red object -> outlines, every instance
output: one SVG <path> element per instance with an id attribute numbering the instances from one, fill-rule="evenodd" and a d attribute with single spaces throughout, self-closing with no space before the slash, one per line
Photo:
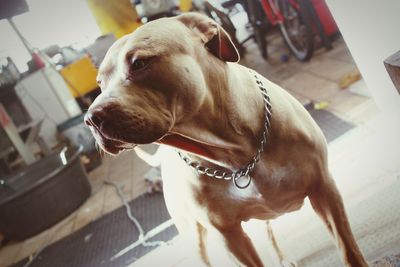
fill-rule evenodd
<path id="1" fill-rule="evenodd" d="M 284 21 L 284 17 L 283 16 L 280 12 L 279 8 L 275 5 L 275 2 L 267 0 L 263 0 L 265 1 L 261 1 L 262 7 L 270 23 L 274 26 L 278 24 L 278 23 L 282 23 Z M 290 3 L 293 4 L 298 4 L 291 0 L 290 1 Z"/>
<path id="2" fill-rule="evenodd" d="M 34 62 L 38 69 L 41 69 L 45 67 L 45 64 L 43 60 L 38 53 L 36 53 L 36 52 L 32 54 L 32 58 Z"/>
<path id="3" fill-rule="evenodd" d="M 158 143 L 163 144 L 179 148 L 189 152 L 209 158 L 211 158 L 209 153 L 208 152 L 205 148 L 201 146 L 201 144 L 191 140 L 190 139 L 177 134 L 171 134 L 173 135 L 168 135 L 162 138 Z"/>
<path id="4" fill-rule="evenodd" d="M 11 122 L 10 118 L 7 113 L 2 104 L 0 104 L 0 124 L 3 128 L 7 127 L 10 122 Z"/>
<path id="5" fill-rule="evenodd" d="M 319 19 L 326 35 L 331 36 L 339 32 L 338 26 L 334 20 L 332 15 L 325 1 L 326 0 L 311 0 L 312 5 L 313 5 Z"/>

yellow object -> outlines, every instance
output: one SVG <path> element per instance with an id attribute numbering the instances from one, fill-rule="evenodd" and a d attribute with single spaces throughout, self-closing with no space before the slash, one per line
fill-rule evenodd
<path id="1" fill-rule="evenodd" d="M 180 0 L 179 3 L 179 7 L 182 12 L 187 12 L 191 10 L 192 6 L 192 0 Z"/>
<path id="2" fill-rule="evenodd" d="M 344 76 L 342 78 L 339 82 L 339 86 L 341 89 L 345 89 L 349 87 L 349 86 L 362 78 L 360 73 L 358 69 L 354 69 L 354 70 L 350 72 Z"/>
<path id="3" fill-rule="evenodd" d="M 85 56 L 74 62 L 60 70 L 60 72 L 67 84 L 74 97 L 78 97 L 83 96 L 88 93 L 98 88 L 97 81 L 96 83 L 97 70 L 93 64 L 89 56 Z"/>
<path id="4" fill-rule="evenodd" d="M 329 102 L 325 101 L 320 101 L 322 102 L 318 102 L 314 103 L 314 109 L 317 110 L 325 109 L 329 106 Z"/>
<path id="5" fill-rule="evenodd" d="M 133 6 L 129 0 L 120 0 L 116 1 L 108 0 L 86 0 L 89 7 L 92 13 L 95 18 L 97 24 L 103 34 L 113 33 L 116 38 L 120 38 L 122 36 L 130 33 L 142 24 L 140 22 L 136 21 L 137 17 L 137 13 Z"/>

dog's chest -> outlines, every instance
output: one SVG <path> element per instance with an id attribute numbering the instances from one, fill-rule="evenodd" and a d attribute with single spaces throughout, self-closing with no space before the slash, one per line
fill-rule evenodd
<path id="1" fill-rule="evenodd" d="M 172 153 L 167 158 L 167 162 L 163 161 L 163 173 L 164 189 L 166 195 L 170 195 L 174 198 L 177 196 L 186 196 L 184 201 L 180 200 L 179 202 L 193 207 L 193 210 L 202 210 L 217 217 L 230 218 L 239 218 L 246 220 L 251 218 L 268 219 L 274 218 L 286 212 L 296 210 L 301 207 L 305 196 L 302 186 L 302 171 L 294 164 L 290 162 L 283 164 L 276 164 L 259 162 L 252 174 L 252 181 L 248 188 L 242 189 L 237 188 L 231 181 L 217 179 L 206 176 L 199 176 L 176 155 L 176 153 Z"/>
<path id="2" fill-rule="evenodd" d="M 214 186 L 210 185 L 211 181 L 204 187 L 208 190 L 200 190 L 199 192 L 202 196 L 203 202 L 202 204 L 219 216 L 240 218 L 242 220 L 247 220 L 251 218 L 264 219 L 270 219 L 275 218 L 284 213 L 299 209 L 302 205 L 306 195 L 302 187 L 301 177 L 301 172 L 293 164 L 289 163 L 288 164 L 274 167 L 275 168 L 267 168 L 261 164 L 256 169 L 252 176 L 252 182 L 246 189 L 238 189 L 232 182 L 222 181 L 226 183 L 221 187 L 221 182 Z"/>
<path id="3" fill-rule="evenodd" d="M 263 196 L 263 200 L 274 205 L 276 210 L 281 210 L 284 212 L 299 208 L 299 204 L 301 205 L 306 194 L 306 190 L 304 186 L 304 173 L 301 167 L 296 165 L 289 161 L 287 163 L 280 165 L 266 165 L 260 164 L 259 168 L 256 169 L 255 173 L 254 182 Z"/>
<path id="4" fill-rule="evenodd" d="M 262 200 L 266 199 L 267 195 L 271 195 L 274 191 L 281 191 L 283 187 L 287 188 L 298 180 L 299 174 L 296 169 L 293 165 L 289 163 L 288 165 L 282 166 L 277 167 L 271 170 L 265 170 L 265 167 L 258 168 L 250 176 L 252 180 L 248 188 L 244 189 L 240 189 L 233 185 L 229 187 L 229 194 L 231 198 L 238 199 L 258 199 Z M 247 177 L 243 177 L 238 181 L 242 180 L 246 182 L 248 178 Z"/>
<path id="5" fill-rule="evenodd" d="M 265 197 L 267 197 L 275 192 L 279 192 L 279 194 L 283 194 L 288 193 L 292 191 L 299 191 L 302 186 L 303 176 L 303 172 L 301 168 L 289 161 L 288 163 L 282 164 L 264 163 L 260 162 L 253 174 L 254 178 L 254 183 L 260 191 L 264 193 Z"/>

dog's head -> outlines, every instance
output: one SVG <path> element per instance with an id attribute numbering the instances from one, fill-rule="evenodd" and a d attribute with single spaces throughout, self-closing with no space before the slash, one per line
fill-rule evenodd
<path id="1" fill-rule="evenodd" d="M 158 140 L 167 134 L 173 127 L 175 123 L 197 112 L 207 94 L 207 88 L 200 62 L 210 57 L 218 58 L 222 62 L 231 61 L 236 62 L 239 58 L 238 53 L 227 33 L 214 21 L 202 15 L 194 13 L 188 13 L 174 18 L 163 18 L 144 25 L 131 34 L 125 36 L 114 43 L 107 53 L 99 69 L 98 82 L 102 91 L 90 107 L 85 117 L 85 122 L 90 128 L 98 143 L 102 149 L 111 154 L 117 154 L 122 150 L 131 148 L 138 144 L 150 143 Z"/>

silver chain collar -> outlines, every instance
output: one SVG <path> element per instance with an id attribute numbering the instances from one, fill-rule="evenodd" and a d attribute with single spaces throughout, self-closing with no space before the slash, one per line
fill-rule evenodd
<path id="1" fill-rule="evenodd" d="M 269 130 L 272 116 L 270 98 L 264 85 L 255 72 L 250 71 L 254 76 L 257 84 L 262 94 L 264 102 L 265 117 L 264 124 L 264 128 L 260 145 L 255 155 L 249 163 L 245 166 L 241 168 L 236 171 L 225 171 L 218 169 L 201 166 L 199 162 L 193 161 L 187 156 L 178 151 L 178 153 L 182 160 L 188 165 L 194 169 L 200 174 L 204 174 L 210 177 L 213 177 L 217 179 L 232 180 L 236 187 L 242 189 L 246 188 L 250 185 L 251 181 L 251 177 L 249 175 L 254 168 L 256 164 L 260 159 L 262 153 L 267 142 L 267 137 L 269 134 Z M 238 184 L 238 179 L 247 175 L 247 181 L 245 185 Z"/>

